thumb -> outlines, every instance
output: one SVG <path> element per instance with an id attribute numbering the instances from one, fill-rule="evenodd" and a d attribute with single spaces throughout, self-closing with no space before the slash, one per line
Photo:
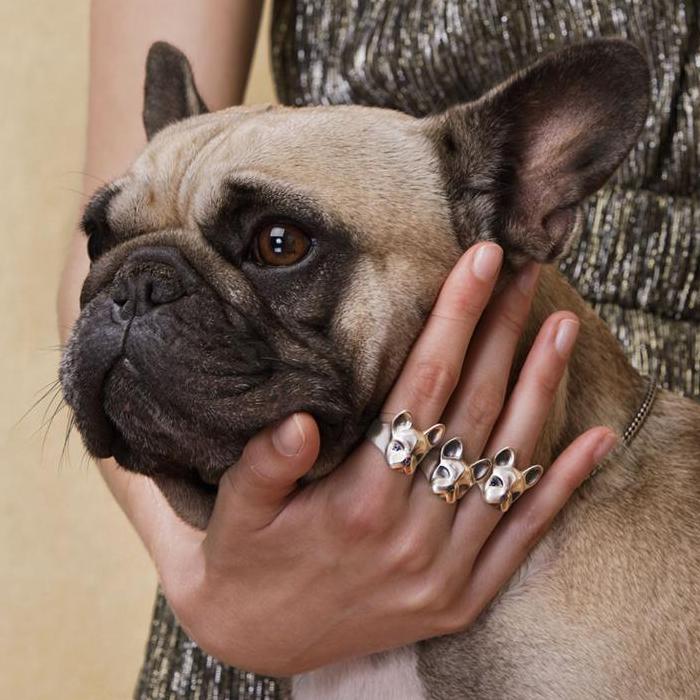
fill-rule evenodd
<path id="1" fill-rule="evenodd" d="M 215 538 L 218 533 L 226 537 L 231 534 L 260 529 L 271 523 L 284 507 L 287 497 L 296 487 L 297 480 L 311 469 L 318 455 L 320 441 L 318 428 L 313 418 L 309 414 L 299 413 L 291 415 L 276 425 L 261 431 L 248 442 L 238 463 L 228 469 L 221 478 L 214 510 L 207 531 L 207 539 Z"/>

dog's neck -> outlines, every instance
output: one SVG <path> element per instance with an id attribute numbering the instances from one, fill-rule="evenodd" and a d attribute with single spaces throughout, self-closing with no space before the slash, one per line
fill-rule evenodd
<path id="1" fill-rule="evenodd" d="M 618 341 L 604 323 L 556 269 L 547 266 L 543 270 L 528 325 L 523 339 L 518 365 L 522 361 L 543 321 L 556 310 L 570 310 L 579 317 L 581 324 L 578 339 L 534 458 L 546 465 L 574 438 L 589 428 L 599 425 L 609 426 L 621 436 L 641 406 L 647 387 L 647 381 L 635 370 L 627 359 Z"/>

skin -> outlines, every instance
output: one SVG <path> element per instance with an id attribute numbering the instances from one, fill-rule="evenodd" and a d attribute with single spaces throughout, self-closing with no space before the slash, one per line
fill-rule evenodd
<path id="1" fill-rule="evenodd" d="M 151 480 L 121 471 L 111 459 L 99 464 L 105 479 L 150 552 L 169 602 L 188 633 L 198 644 L 224 662 L 273 675 L 289 675 L 337 661 L 464 629 L 471 623 L 514 572 L 572 492 L 616 442 L 609 428 L 593 428 L 577 439 L 557 458 L 528 498 L 528 508 L 515 510 L 501 523 L 502 513 L 483 504 L 475 490 L 453 508 L 431 495 L 426 481 L 390 472 L 374 447 L 364 442 L 331 476 L 298 490 L 296 480 L 311 469 L 318 451 L 318 431 L 310 415 L 297 414 L 251 439 L 239 461 L 222 479 L 213 516 L 205 533 L 192 529 L 177 518 Z M 505 401 L 509 371 L 534 292 L 539 267 L 530 264 L 489 303 L 503 255 L 497 245 L 483 242 L 464 254 L 446 282 L 430 317 L 383 409 L 387 417 L 410 405 L 418 425 L 447 422 L 448 434 L 469 434 L 474 451 L 487 452 L 503 445 L 506 434 L 525 462 L 530 458 L 575 341 L 578 322 L 571 312 L 556 312 L 544 322 L 509 400 Z M 148 46 L 159 38 L 179 45 L 192 59 L 202 97 L 214 110 L 241 100 L 260 5 L 237 3 L 120 3 L 94 2 L 92 17 L 90 104 L 86 172 L 103 180 L 118 176 L 145 143 L 140 118 L 142 68 Z M 59 328 L 64 341 L 78 313 L 78 294 L 88 268 L 84 237 L 77 233 L 71 245 L 59 295 Z M 100 184 L 87 177 L 85 192 Z M 538 533 L 537 537 L 512 536 L 522 531 Z M 474 395 L 496 397 L 480 404 Z M 265 622 L 275 618 L 274 634 Z M 447 348 L 441 338 L 453 339 Z"/>

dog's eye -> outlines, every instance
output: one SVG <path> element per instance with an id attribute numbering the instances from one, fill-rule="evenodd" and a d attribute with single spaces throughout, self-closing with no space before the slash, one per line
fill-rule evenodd
<path id="1" fill-rule="evenodd" d="M 311 240 L 303 231 L 289 224 L 273 224 L 265 227 L 258 234 L 254 244 L 254 251 L 256 259 L 259 264 L 273 266 L 288 266 L 299 262 L 308 252 L 311 246 Z"/>

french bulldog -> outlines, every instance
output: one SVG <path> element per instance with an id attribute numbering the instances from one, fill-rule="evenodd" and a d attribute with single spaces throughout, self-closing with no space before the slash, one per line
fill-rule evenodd
<path id="1" fill-rule="evenodd" d="M 113 456 L 126 469 L 152 476 L 182 519 L 205 528 L 221 475 L 256 431 L 296 410 L 312 413 L 321 428 L 322 450 L 310 479 L 329 473 L 361 438 L 380 408 L 449 271 L 463 250 L 478 240 L 496 240 L 505 250 L 504 280 L 529 260 L 551 263 L 566 250 L 579 224 L 578 205 L 609 178 L 637 141 L 647 111 L 649 72 L 638 50 L 620 40 L 598 40 L 550 54 L 475 101 L 423 119 L 372 107 L 239 107 L 208 114 L 186 59 L 174 46 L 155 43 L 147 60 L 144 118 L 149 144 L 127 173 L 96 194 L 82 218 L 92 264 L 81 294 L 81 312 L 61 360 L 60 382 L 88 451 L 97 458 Z M 697 698 L 700 669 L 700 478 L 700 405 L 661 391 L 647 420 L 630 447 L 616 452 L 597 475 L 583 484 L 511 583 L 469 630 L 293 678 L 291 693 L 298 698 Z M 535 456 L 545 466 L 574 436 L 596 423 L 623 431 L 641 403 L 646 387 L 607 328 L 552 266 L 543 273 L 515 372 L 541 321 L 556 309 L 571 309 L 582 319 L 579 340 Z"/>

